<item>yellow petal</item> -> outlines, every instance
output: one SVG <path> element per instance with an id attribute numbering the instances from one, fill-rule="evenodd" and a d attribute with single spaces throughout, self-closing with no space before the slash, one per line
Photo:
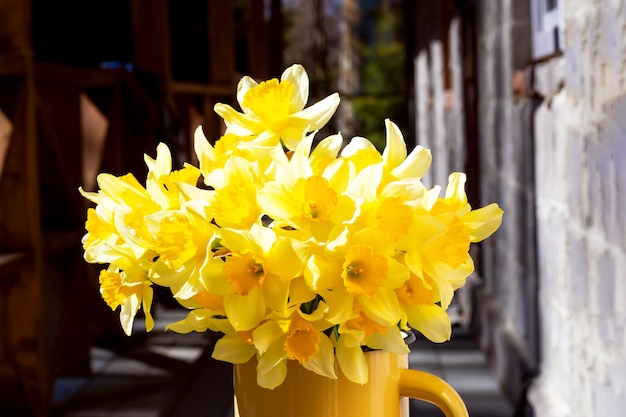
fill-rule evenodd
<path id="1" fill-rule="evenodd" d="M 375 349 L 380 349 L 400 355 L 409 353 L 410 350 L 405 342 L 402 334 L 399 328 L 395 326 L 389 326 L 384 334 L 380 334 L 376 333 L 371 336 L 371 340 L 368 341 L 368 346 Z"/>
<path id="2" fill-rule="evenodd" d="M 280 343 L 274 343 L 259 359 L 257 369 L 257 383 L 262 387 L 272 389 L 282 384 L 283 383 L 287 373 L 287 364 L 286 355 Z"/>
<path id="3" fill-rule="evenodd" d="M 283 320 L 279 321 L 275 320 L 270 320 L 263 323 L 252 332 L 254 343 L 260 354 L 264 354 L 268 350 L 270 346 L 280 338 L 284 336 L 288 329 L 289 324 L 287 320 Z"/>
<path id="4" fill-rule="evenodd" d="M 466 229 L 469 233 L 471 242 L 479 242 L 485 239 L 495 232 L 500 226 L 502 222 L 503 212 L 497 204 L 494 203 L 479 209 L 474 210 L 462 216 L 461 220 L 464 224 Z"/>
<path id="5" fill-rule="evenodd" d="M 424 148 L 418 145 L 413 150 L 406 159 L 391 171 L 391 175 L 398 179 L 409 178 L 422 178 L 427 172 L 431 164 L 432 158 L 430 150 Z"/>
<path id="6" fill-rule="evenodd" d="M 142 297 L 142 309 L 145 315 L 145 325 L 148 332 L 154 328 L 154 320 L 151 314 L 151 306 L 153 298 L 153 290 L 151 286 L 144 286 Z"/>
<path id="7" fill-rule="evenodd" d="M 397 125 L 388 119 L 385 120 L 386 134 L 386 146 L 382 155 L 385 166 L 387 170 L 391 170 L 400 164 L 406 158 L 407 152 L 405 141 L 400 130 Z"/>
<path id="8" fill-rule="evenodd" d="M 259 134 L 265 129 L 259 120 L 243 113 L 238 112 L 230 106 L 222 103 L 216 103 L 213 110 L 221 117 L 222 117 L 229 131 L 227 132 L 242 136 Z"/>
<path id="9" fill-rule="evenodd" d="M 450 319 L 446 311 L 439 306 L 435 305 L 428 306 L 424 305 L 415 305 L 407 309 L 408 321 L 411 327 L 417 330 L 430 340 L 436 343 L 441 343 L 449 340 L 451 336 L 451 324 Z"/>
<path id="10" fill-rule="evenodd" d="M 252 329 L 258 325 L 265 315 L 265 303 L 261 292 L 258 288 L 254 288 L 246 295 L 233 294 L 229 295 L 224 298 L 224 306 L 226 314 L 235 330 L 239 331 L 243 331 Z"/>
<path id="11" fill-rule="evenodd" d="M 268 389 L 273 389 L 282 384 L 286 378 L 287 370 L 287 365 L 286 361 L 281 361 L 273 367 L 269 369 L 264 373 L 258 372 L 257 375 L 257 384 L 262 387 Z"/>
<path id="12" fill-rule="evenodd" d="M 336 347 L 336 357 L 339 365 L 344 375 L 351 381 L 360 384 L 364 384 L 368 382 L 368 368 L 365 356 L 360 346 L 354 347 L 347 347 L 342 340 L 342 337 L 340 337 Z"/>
<path id="13" fill-rule="evenodd" d="M 334 349 L 330 340 L 324 334 L 318 342 L 319 350 L 310 360 L 302 365 L 307 369 L 325 377 L 333 379 L 337 378 L 334 367 Z"/>
<path id="14" fill-rule="evenodd" d="M 392 289 L 382 288 L 373 296 L 369 297 L 358 297 L 359 302 L 363 310 L 366 312 L 367 316 L 386 326 L 393 325 L 400 321 L 401 315 L 401 309 L 396 295 Z"/>
<path id="15" fill-rule="evenodd" d="M 256 350 L 253 346 L 243 342 L 237 333 L 229 335 L 225 335 L 216 342 L 213 350 L 212 357 L 219 360 L 236 364 L 241 364 L 246 363 L 255 355 Z"/>

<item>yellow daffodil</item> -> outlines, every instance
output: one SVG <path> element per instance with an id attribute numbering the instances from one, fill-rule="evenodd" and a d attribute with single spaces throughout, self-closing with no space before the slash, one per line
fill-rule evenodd
<path id="1" fill-rule="evenodd" d="M 204 289 L 200 279 L 200 271 L 210 260 L 210 248 L 216 237 L 217 228 L 204 217 L 192 210 L 169 210 L 160 212 L 147 217 L 149 228 L 155 237 L 155 249 L 158 254 L 158 258 L 151 267 L 150 274 L 151 279 L 156 283 L 170 288 L 175 298 L 180 299 L 189 299 Z"/>
<path id="2" fill-rule="evenodd" d="M 385 326 L 389 326 L 398 323 L 401 317 L 400 307 L 394 289 L 400 286 L 409 276 L 408 268 L 396 259 L 392 246 L 371 229 L 365 229 L 355 233 L 347 241 L 345 233 L 329 244 L 324 252 L 319 254 L 315 253 L 310 257 L 304 274 L 308 285 L 325 299 L 329 307 L 328 320 L 338 325 L 353 316 L 353 306 L 356 301 L 370 318 Z"/>
<path id="3" fill-rule="evenodd" d="M 321 301 L 316 310 L 310 314 L 306 314 L 297 309 L 293 309 L 289 315 L 285 316 L 274 314 L 269 316 L 267 320 L 252 332 L 253 340 L 259 354 L 257 381 L 260 386 L 271 389 L 281 384 L 286 376 L 288 360 L 294 360 L 307 369 L 320 375 L 335 379 L 333 344 L 323 331 L 332 326 L 323 318 L 327 307 Z"/>
<path id="4" fill-rule="evenodd" d="M 410 279 L 405 282 L 400 288 L 396 289 L 399 301 L 406 316 L 403 320 L 430 340 L 434 342 L 439 343 L 449 340 L 451 335 L 451 323 L 450 318 L 444 309 L 438 304 L 439 300 L 438 289 L 433 280 L 426 276 L 422 278 L 411 273 Z"/>
<path id="5" fill-rule="evenodd" d="M 313 137 L 307 137 L 298 147 L 288 162 L 284 166 L 278 167 L 275 176 L 276 180 L 268 182 L 259 192 L 258 197 L 259 204 L 264 212 L 275 221 L 278 226 L 288 226 L 303 232 L 307 235 L 321 241 L 325 241 L 333 228 L 351 219 L 355 212 L 355 205 L 353 200 L 338 187 L 348 182 L 337 178 L 346 174 L 343 170 L 322 169 L 323 166 L 329 167 L 328 159 L 335 151 L 339 137 L 327 138 L 321 151 L 309 155 L 309 147 Z M 314 174 L 312 164 L 314 163 L 319 174 Z"/>
<path id="6" fill-rule="evenodd" d="M 132 332 L 134 317 L 141 306 L 146 316 L 145 326 L 148 331 L 152 330 L 154 323 L 150 311 L 153 295 L 152 284 L 148 279 L 146 269 L 139 264 L 137 260 L 133 258 L 132 253 L 127 253 L 120 253 L 116 264 L 111 263 L 107 269 L 100 272 L 99 278 L 101 295 L 109 307 L 114 310 L 121 306 L 120 313 L 120 321 L 124 332 L 129 336 Z"/>
<path id="7" fill-rule="evenodd" d="M 156 203 L 160 205 L 161 209 L 175 209 L 180 207 L 179 191 L 175 184 L 179 182 L 194 185 L 196 185 L 201 170 L 187 163 L 181 170 L 176 171 L 172 171 L 172 159 L 170 150 L 164 143 L 160 143 L 157 147 L 157 158 L 153 159 L 147 155 L 144 155 L 144 160 L 148 168 L 148 173 L 146 181 L 146 188 L 147 192 Z"/>
<path id="8" fill-rule="evenodd" d="M 100 190 L 96 193 L 79 190 L 84 197 L 97 204 L 96 208 L 88 211 L 87 232 L 83 240 L 86 261 L 94 263 L 109 263 L 116 260 L 115 252 L 111 251 L 111 247 L 124 246 L 133 251 L 134 257 L 139 258 L 150 255 L 155 241 L 147 228 L 144 217 L 157 211 L 159 207 L 153 200 L 146 190 L 141 186 L 132 174 L 117 177 L 110 174 L 100 174 L 97 179 Z"/>
<path id="9" fill-rule="evenodd" d="M 214 319 L 213 321 L 218 327 L 220 332 L 224 334 L 217 342 L 213 350 L 212 357 L 216 359 L 236 364 L 246 363 L 258 353 L 254 343 L 252 330 L 242 331 L 237 331 L 232 327 L 227 319 Z"/>
<path id="10" fill-rule="evenodd" d="M 237 98 L 243 113 L 239 113 L 229 105 L 219 103 L 215 105 L 215 110 L 225 121 L 227 128 L 227 132 L 242 136 L 250 136 L 263 143 L 277 143 L 281 138 L 286 147 L 293 150 L 307 132 L 318 130 L 327 123 L 334 113 L 339 103 L 339 96 L 335 93 L 310 107 L 305 108 L 309 92 L 309 82 L 307 73 L 302 66 L 296 64 L 285 70 L 282 75 L 280 80 L 274 79 L 258 83 L 248 76 L 243 77 L 237 86 Z"/>
<path id="11" fill-rule="evenodd" d="M 342 371 L 347 378 L 355 383 L 364 384 L 368 382 L 368 371 L 363 350 L 365 346 L 374 349 L 383 349 L 400 355 L 410 352 L 397 325 L 385 326 L 367 316 L 366 312 L 356 303 L 353 309 L 353 317 L 340 324 L 338 328 L 339 338 L 336 344 L 336 354 L 338 363 Z"/>
<path id="12" fill-rule="evenodd" d="M 214 200 L 210 206 L 210 211 L 217 226 L 247 229 L 260 220 L 262 214 L 257 202 L 257 194 L 263 183 L 263 177 L 256 163 L 237 157 L 232 157 L 226 162 L 223 172 L 223 180 L 213 185 L 216 189 Z"/>
<path id="13" fill-rule="evenodd" d="M 472 210 L 465 193 L 465 173 L 451 173 L 443 198 L 440 186 L 426 187 L 421 180 L 431 164 L 431 152 L 419 145 L 409 152 L 399 127 L 385 119 L 386 145 L 380 153 L 367 138 L 356 136 L 346 145 L 338 132 L 317 142 L 314 137 L 334 113 L 340 100 L 336 93 L 306 108 L 310 83 L 303 67 L 295 64 L 284 71 L 281 78 L 258 82 L 245 75 L 236 87 L 241 112 L 219 102 L 214 109 L 224 120 L 227 132 L 219 138 L 206 138 L 200 126 L 193 135 L 198 167 L 185 163 L 179 171 L 172 168 L 172 153 L 164 143 L 157 146 L 155 158 L 144 156 L 148 172 L 144 186 L 131 174 L 118 177 L 108 174 L 98 175 L 98 192 L 79 192 L 96 206 L 88 209 L 82 242 L 86 262 L 109 264 L 100 274 L 100 290 L 104 300 L 114 311 L 119 307 L 123 331 L 130 335 L 136 313 L 143 307 L 148 331 L 154 324 L 150 313 L 153 284 L 168 288 L 181 306 L 189 310 L 186 317 L 166 327 L 180 333 L 213 331 L 223 334 L 214 347 L 213 358 L 241 365 L 256 357 L 258 385 L 271 389 L 284 382 L 289 361 L 327 378 L 336 378 L 336 365 L 349 380 L 362 385 L 369 380 L 364 348 L 379 349 L 399 354 L 408 352 L 402 333 L 413 327 L 435 343 L 449 340 L 452 326 L 446 311 L 458 289 L 474 269 L 469 246 L 490 236 L 502 223 L 502 210 L 495 204 Z"/>
<path id="14" fill-rule="evenodd" d="M 206 270 L 202 277 L 204 285 L 210 291 L 224 296 L 224 306 L 226 313 L 236 331 L 245 331 L 256 327 L 266 315 L 268 307 L 271 311 L 284 312 L 287 307 L 288 297 L 291 280 L 301 275 L 306 254 L 306 247 L 287 237 L 279 236 L 271 229 L 258 225 L 254 225 L 246 232 L 230 229 L 219 229 L 223 247 L 224 261 L 221 269 Z"/>
<path id="15" fill-rule="evenodd" d="M 218 295 L 212 294 L 206 290 L 202 290 L 188 299 L 179 299 L 180 303 L 191 310 L 185 319 L 167 325 L 166 329 L 180 333 L 199 332 L 204 332 L 208 330 L 216 332 L 223 330 L 220 325 L 226 320 L 215 318 L 224 315 L 223 301 L 223 297 Z"/>
<path id="16" fill-rule="evenodd" d="M 211 186 L 220 185 L 224 169 L 228 160 L 233 157 L 243 158 L 251 162 L 256 161 L 259 165 L 260 172 L 267 170 L 273 161 L 272 154 L 276 147 L 270 144 L 256 143 L 252 143 L 248 137 L 238 136 L 232 133 L 228 133 L 217 140 L 214 147 L 205 137 L 200 125 L 194 132 L 194 148 L 197 159 L 198 158 L 200 171 L 204 177 L 205 184 Z"/>

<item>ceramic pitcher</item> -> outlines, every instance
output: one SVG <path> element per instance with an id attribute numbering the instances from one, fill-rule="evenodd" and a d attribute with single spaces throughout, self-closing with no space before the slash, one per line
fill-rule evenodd
<path id="1" fill-rule="evenodd" d="M 294 361 L 289 361 L 286 380 L 272 391 L 258 386 L 256 380 L 256 361 L 252 360 L 245 364 L 235 365 L 234 370 L 235 396 L 235 417 L 347 417 L 351 416 L 368 417 L 409 417 L 408 397 L 433 403 L 443 411 L 446 417 L 468 417 L 468 412 L 458 393 L 445 381 L 429 373 L 408 369 L 408 355 L 398 355 L 383 351 L 371 351 L 366 353 L 366 357 L 369 370 L 369 383 L 362 385 L 351 382 L 337 369 L 338 379 L 334 380 L 316 374 L 307 370 Z"/>

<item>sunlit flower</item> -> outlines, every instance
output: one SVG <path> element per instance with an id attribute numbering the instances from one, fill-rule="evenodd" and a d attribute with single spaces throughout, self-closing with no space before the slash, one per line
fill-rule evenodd
<path id="1" fill-rule="evenodd" d="M 111 263 L 106 270 L 102 270 L 99 277 L 100 289 L 101 294 L 104 300 L 111 309 L 115 310 L 120 306 L 120 321 L 124 332 L 129 336 L 132 332 L 134 318 L 141 306 L 143 310 L 146 318 L 145 324 L 148 331 L 152 330 L 154 323 L 150 311 L 153 295 L 152 284 L 149 280 L 145 271 L 136 261 L 121 254 L 118 261 L 119 265 Z"/>
<path id="2" fill-rule="evenodd" d="M 265 318 L 268 309 L 282 313 L 287 309 L 290 281 L 300 275 L 304 265 L 304 258 L 306 254 L 306 247 L 290 238 L 276 235 L 271 229 L 254 224 L 247 233 L 231 229 L 220 229 L 221 243 L 224 248 L 224 260 L 220 269 L 215 268 L 202 274 L 201 278 L 206 288 L 213 293 L 223 295 L 225 312 L 236 331 L 245 331 L 256 327 Z"/>
<path id="3" fill-rule="evenodd" d="M 262 324 L 252 332 L 254 343 L 259 353 L 259 358 L 257 380 L 260 386 L 271 389 L 283 383 L 287 370 L 287 360 L 294 360 L 307 369 L 318 374 L 335 379 L 333 344 L 323 331 L 332 326 L 324 318 L 326 307 L 324 303 L 320 303 L 315 311 L 310 314 L 306 314 L 294 308 L 288 316 L 272 315 Z"/>
<path id="4" fill-rule="evenodd" d="M 302 66 L 296 64 L 285 70 L 282 75 L 280 80 L 274 79 L 258 83 L 248 76 L 243 77 L 237 87 L 237 98 L 243 113 L 238 112 L 228 105 L 220 103 L 215 105 L 215 110 L 225 121 L 227 128 L 227 132 L 242 136 L 250 136 L 263 143 L 278 143 L 280 138 L 289 149 L 294 149 L 307 132 L 318 130 L 325 125 L 334 113 L 339 103 L 339 97 L 336 92 L 321 101 L 305 109 L 309 93 L 309 82 L 307 73 Z"/>
<path id="5" fill-rule="evenodd" d="M 381 349 L 401 355 L 408 353 L 408 349 L 398 326 L 393 324 L 386 326 L 368 317 L 365 311 L 361 309 L 357 302 L 353 309 L 353 317 L 338 326 L 339 337 L 336 346 L 336 354 L 338 363 L 342 371 L 347 378 L 355 383 L 364 384 L 368 382 L 368 371 L 365 356 L 363 350 L 364 346 L 374 349 Z"/>
<path id="6" fill-rule="evenodd" d="M 502 223 L 502 210 L 495 204 L 472 210 L 465 193 L 465 174 L 452 173 L 443 197 L 439 184 L 429 188 L 421 182 L 432 161 L 430 151 L 418 145 L 409 152 L 399 127 L 385 119 L 386 145 L 381 153 L 366 137 L 353 137 L 346 145 L 339 132 L 318 141 L 314 137 L 334 113 L 340 100 L 336 93 L 307 108 L 309 79 L 301 65 L 292 65 L 277 79 L 258 82 L 246 76 L 238 83 L 237 98 L 241 112 L 221 103 L 214 107 L 226 124 L 226 133 L 219 138 L 206 138 L 200 126 L 193 135 L 198 167 L 185 163 L 181 169 L 173 169 L 171 151 L 164 143 L 157 146 L 155 159 L 145 154 L 147 174 L 144 186 L 132 175 L 99 174 L 97 192 L 79 191 L 96 206 L 88 209 L 82 241 L 85 261 L 109 265 L 100 275 L 100 292 L 105 303 L 113 310 L 119 309 L 122 328 L 129 335 L 136 315 L 142 307 L 148 331 L 154 324 L 150 311 L 154 284 L 168 289 L 176 301 L 188 311 L 184 319 L 168 324 L 165 329 L 181 333 L 212 331 L 222 335 L 213 348 L 213 358 L 238 365 L 257 359 L 257 382 L 262 387 L 275 388 L 284 382 L 289 361 L 327 378 L 336 378 L 337 368 L 352 382 L 363 384 L 369 380 L 365 349 L 383 350 L 401 355 L 409 352 L 403 336 L 413 328 L 435 343 L 450 339 L 451 325 L 447 310 L 455 294 L 475 268 L 469 246 L 490 236 Z"/>
<path id="7" fill-rule="evenodd" d="M 328 320 L 338 324 L 353 317 L 353 307 L 356 301 L 369 317 L 386 326 L 398 323 L 401 317 L 401 311 L 394 290 L 410 277 L 408 269 L 394 257 L 393 247 L 369 228 L 355 233 L 349 239 L 344 241 L 345 235 L 340 236 L 321 253 L 315 253 L 310 257 L 304 272 L 308 285 L 322 296 L 329 308 Z"/>

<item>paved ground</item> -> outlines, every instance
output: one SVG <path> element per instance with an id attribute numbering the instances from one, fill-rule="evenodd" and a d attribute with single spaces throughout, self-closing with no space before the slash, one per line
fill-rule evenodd
<path id="1" fill-rule="evenodd" d="M 178 319 L 180 311 L 162 311 L 157 314 L 156 330 L 145 336 L 139 331 L 122 347 L 98 346 L 92 348 L 92 363 L 93 375 L 89 377 L 59 379 L 56 384 L 53 417 L 232 417 L 232 387 L 225 382 L 231 379 L 231 365 L 211 360 L 210 353 L 214 340 L 206 334 L 181 335 L 161 331 L 164 324 Z M 482 354 L 468 332 L 461 328 L 456 328 L 451 341 L 441 345 L 436 345 L 420 338 L 411 345 L 410 367 L 434 373 L 449 382 L 459 393 L 467 404 L 471 417 L 511 417 L 514 411 L 502 396 Z M 411 400 L 411 417 L 442 417 L 443 413 L 430 404 Z"/>

